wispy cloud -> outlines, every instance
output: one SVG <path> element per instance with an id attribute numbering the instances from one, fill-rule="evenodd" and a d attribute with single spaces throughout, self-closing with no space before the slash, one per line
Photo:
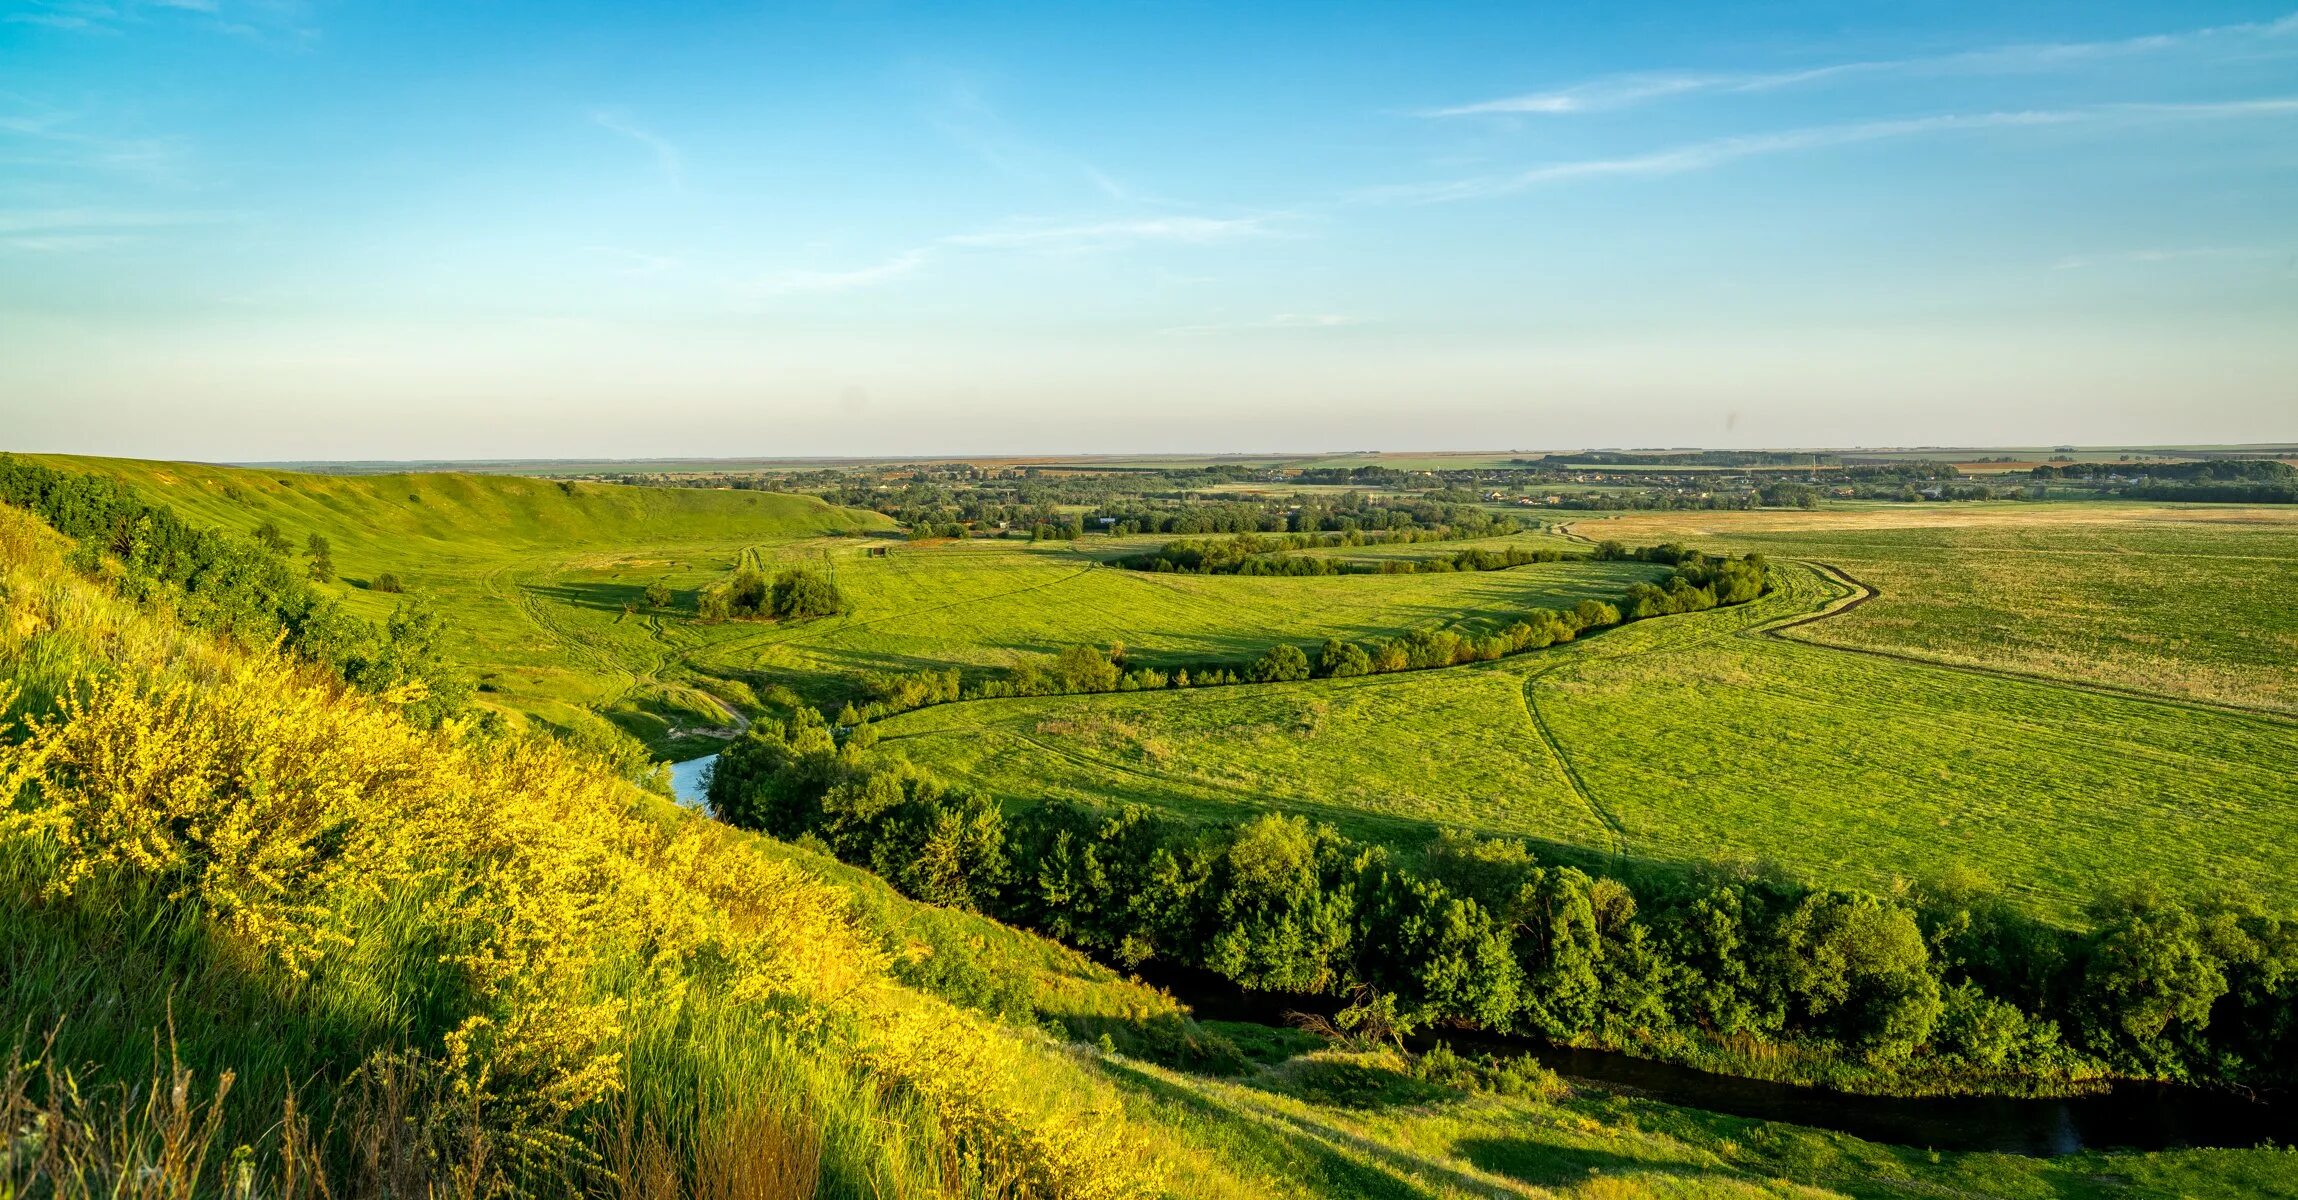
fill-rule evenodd
<path id="1" fill-rule="evenodd" d="M 771 296 L 792 294 L 841 292 L 877 286 L 914 273 L 928 262 L 931 256 L 927 250 L 916 249 L 904 252 L 877 264 L 844 271 L 793 270 L 780 272 L 759 281 L 755 290 L 761 295 Z"/>
<path id="2" fill-rule="evenodd" d="M 631 140 L 650 151 L 668 184 L 674 189 L 683 189 L 685 178 L 682 152 L 673 143 L 619 111 L 610 109 L 594 109 L 589 115 L 592 122 L 601 128 Z"/>
<path id="3" fill-rule="evenodd" d="M 1109 251 L 1147 243 L 1206 245 L 1272 235 L 1275 217 L 1257 216 L 1237 218 L 1165 217 L 1078 223 L 1019 221 L 995 228 L 945 236 L 872 265 L 841 271 L 797 270 L 780 272 L 760 281 L 756 288 L 761 295 L 844 291 L 880 285 L 910 276 L 940 258 L 971 252 L 998 251 L 1067 254 Z"/>
<path id="4" fill-rule="evenodd" d="M 2263 260 L 2281 257 L 2284 251 L 2262 246 L 2203 246 L 2197 247 L 2143 249 L 2065 256 L 2051 265 L 2053 271 L 2071 271 L 2113 266 L 2148 265 L 2193 261 L 2234 260 Z"/>
<path id="5" fill-rule="evenodd" d="M 2092 61 L 2199 47 L 2231 47 L 2282 38 L 2298 43 L 2298 13 L 2274 21 L 2215 26 L 2179 32 L 2101 41 L 2009 44 L 1940 55 L 1844 62 L 1783 70 L 1751 72 L 1640 72 L 1607 76 L 1559 88 L 1428 110 L 1421 115 L 1442 118 L 1494 115 L 1561 115 L 1608 111 L 1675 96 L 1700 93 L 1756 93 L 1857 76 L 2007 74 L 2047 71 Z"/>
<path id="6" fill-rule="evenodd" d="M 48 254 L 109 249 L 139 241 L 159 230 L 220 222 L 231 219 L 219 213 L 145 212 L 81 208 L 0 210 L 0 248 L 22 252 Z"/>
<path id="7" fill-rule="evenodd" d="M 624 274 L 636 275 L 657 274 L 673 270 L 683 265 L 683 261 L 675 257 L 608 245 L 584 246 L 586 252 L 615 260 L 622 264 Z"/>
<path id="8" fill-rule="evenodd" d="M 0 15 L 0 21 L 82 32 L 116 32 L 120 10 L 112 5 L 91 0 L 34 0 L 19 10 Z"/>
<path id="9" fill-rule="evenodd" d="M 1195 336 L 1268 330 L 1307 330 L 1339 328 L 1366 324 L 1363 318 L 1341 314 L 1319 313 L 1306 314 L 1280 313 L 1264 319 L 1236 322 L 1198 324 L 1167 328 L 1159 331 L 1162 335 Z"/>
<path id="10" fill-rule="evenodd" d="M 174 176 L 189 156 L 186 146 L 176 139 L 112 137 L 85 131 L 81 119 L 72 114 L 52 111 L 38 114 L 0 114 L 0 144 L 16 143 L 19 148 L 7 154 L 5 161 L 15 165 L 57 166 L 150 177 Z"/>
<path id="11" fill-rule="evenodd" d="M 1259 216 L 1240 218 L 1164 217 L 1071 224 L 1024 223 L 1001 228 L 945 237 L 942 244 L 965 247 L 1059 250 L 1096 250 L 1147 242 L 1208 244 L 1270 235 L 1272 218 Z"/>
<path id="12" fill-rule="evenodd" d="M 291 49 L 307 47 L 318 38 L 318 30 L 309 20 L 306 5 L 298 0 L 254 0 L 242 4 L 219 0 L 25 0 L 18 9 L 0 16 L 0 21 L 92 34 L 119 35 L 164 18 L 194 21 L 211 30 Z"/>
<path id="13" fill-rule="evenodd" d="M 1997 129 L 2121 121 L 2225 119 L 2298 115 L 2298 98 L 2274 97 L 2210 103 L 2118 103 L 2082 108 L 1937 115 L 1900 119 L 1844 123 L 1714 139 L 1628 156 L 1549 163 L 1513 173 L 1458 180 L 1377 188 L 1360 193 L 1356 199 L 1376 203 L 1435 203 L 1503 195 L 1550 184 L 1590 178 L 1675 175 L 1718 167 L 1745 159 L 1918 136 Z"/>

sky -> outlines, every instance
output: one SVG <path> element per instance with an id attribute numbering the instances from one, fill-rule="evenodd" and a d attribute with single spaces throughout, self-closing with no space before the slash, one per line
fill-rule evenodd
<path id="1" fill-rule="evenodd" d="M 2218 443 L 2298 440 L 2298 11 L 2218 3 L 1206 4 L 304 2 L 300 0 L 0 0 L 0 448 L 209 460 L 988 454 L 1490 448 Z"/>

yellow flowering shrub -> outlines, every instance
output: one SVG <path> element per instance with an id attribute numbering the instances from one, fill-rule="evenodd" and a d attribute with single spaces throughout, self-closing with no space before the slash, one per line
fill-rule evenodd
<path id="1" fill-rule="evenodd" d="M 879 945 L 854 922 L 844 891 L 750 849 L 746 836 L 665 806 L 574 751 L 534 737 L 482 738 L 466 725 L 419 730 L 393 709 L 417 696 L 364 697 L 272 651 L 220 648 L 157 613 L 138 611 L 64 567 L 60 542 L 16 511 L 0 508 L 0 852 L 39 865 L 39 902 L 67 906 L 127 888 L 197 910 L 219 949 L 295 988 L 379 939 L 423 959 L 452 984 L 452 1025 L 416 1051 L 500 1132 L 566 1148 L 578 1113 L 621 1087 L 631 1005 L 674 1011 L 700 987 L 867 1069 L 884 1090 L 922 1101 L 940 1124 L 948 1184 L 1009 1196 L 1123 1197 L 1155 1190 L 1119 1112 L 1046 1112 L 1026 1102 L 1021 1055 L 1053 1052 L 895 983 Z"/>

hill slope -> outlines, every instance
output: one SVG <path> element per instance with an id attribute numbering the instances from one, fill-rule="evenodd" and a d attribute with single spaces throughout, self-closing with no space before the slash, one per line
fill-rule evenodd
<path id="1" fill-rule="evenodd" d="M 748 491 L 635 487 L 455 473 L 337 476 L 199 464 L 53 455 L 25 456 L 61 469 L 112 476 L 198 520 L 246 532 L 268 519 L 295 535 L 316 531 L 332 541 L 347 570 L 370 555 L 395 560 L 423 552 L 463 557 L 484 550 L 673 544 L 740 539 L 765 541 L 894 528 L 881 514 L 836 507 L 810 496 Z"/>
<path id="2" fill-rule="evenodd" d="M 2293 1160 L 2275 1151 L 2027 1159 L 1930 1154 L 1561 1087 L 1533 1075 L 1515 1097 L 1433 1081 L 1389 1053 L 1301 1052 L 1300 1038 L 1267 1038 L 1263 1067 L 1225 1083 L 1050 1038 L 1037 1021 L 1128 1037 L 1179 1021 L 1172 1003 L 1055 947 L 969 915 L 910 904 L 850 870 L 676 810 L 550 742 L 450 726 L 427 733 L 308 667 L 219 644 L 65 566 L 66 542 L 17 511 L 0 506 L 0 1023 L 33 1039 L 0 1062 L 0 1195 L 99 1196 L 1104 1197 L 1377 1196 L 1794 1197 L 1909 1190 L 2015 1195 L 2264 1194 L 2288 1185 Z"/>

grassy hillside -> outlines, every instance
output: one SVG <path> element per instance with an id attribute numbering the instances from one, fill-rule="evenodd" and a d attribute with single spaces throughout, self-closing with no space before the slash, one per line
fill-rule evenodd
<path id="1" fill-rule="evenodd" d="M 971 541 L 896 548 L 884 558 L 868 558 L 850 548 L 812 543 L 788 548 L 776 561 L 808 561 L 832 573 L 852 608 L 840 617 L 797 625 L 688 632 L 707 646 L 696 657 L 714 665 L 797 675 L 960 666 L 1008 666 L 1028 654 L 1052 654 L 1069 645 L 1123 643 L 1134 660 L 1152 666 L 1206 660 L 1248 661 L 1274 641 L 1313 643 L 1327 637 L 1368 638 L 1431 625 L 1490 633 L 1527 609 L 1616 596 L 1631 582 L 1663 576 L 1665 569 L 1646 564 L 1551 563 L 1487 572 L 1287 578 L 1155 574 L 1103 566 L 1093 557 L 1067 548 L 1030 549 L 1012 542 Z"/>
<path id="2" fill-rule="evenodd" d="M 1732 1120 L 1529 1076 L 1521 1096 L 1469 1090 L 1387 1054 L 1320 1049 L 1298 1035 L 1259 1035 L 1260 1067 L 1218 1080 L 1046 1035 L 1039 1021 L 1120 1034 L 1177 1019 L 1172 1003 L 1056 948 L 977 918 L 910 904 L 850 870 L 673 809 L 547 741 L 418 729 L 306 667 L 218 645 L 64 567 L 62 540 L 13 510 L 0 509 L 0 1022 L 32 1039 L 0 1061 L 0 1194 L 31 1196 L 1123 1197 L 1371 1196 L 1792 1197 L 1939 1190 L 2020 1196 L 2257 1195 L 2288 1189 L 2298 1160 L 2274 1151 L 2082 1156 L 2048 1161 L 1893 1149 L 1792 1127 Z"/>
<path id="3" fill-rule="evenodd" d="M 996 541 L 909 544 L 825 534 L 888 531 L 885 517 L 786 494 L 571 484 L 496 475 L 322 476 L 128 460 L 43 457 L 61 468 L 113 475 L 192 517 L 244 532 L 273 522 L 299 548 L 311 532 L 329 538 L 343 581 L 328 589 L 367 616 L 384 616 L 400 599 L 359 586 L 388 571 L 440 605 L 451 624 L 449 652 L 479 678 L 484 703 L 563 727 L 580 727 L 602 713 L 665 754 L 703 753 L 708 741 L 680 735 L 727 725 L 723 702 L 748 708 L 754 689 L 779 683 L 821 700 L 846 695 L 862 670 L 997 669 L 1071 645 L 1126 643 L 1141 663 L 1252 658 L 1273 641 L 1372 636 L 1433 624 L 1487 631 L 1527 608 L 1615 595 L 1629 582 L 1663 573 L 1643 564 L 1551 564 L 1484 573 L 1291 579 L 1158 576 L 1101 566 L 1101 558 L 1154 543 L 1093 539 L 1079 546 Z M 850 607 L 841 617 L 796 624 L 694 621 L 694 592 L 743 564 L 815 566 L 836 580 Z M 642 606 L 643 590 L 660 581 L 677 597 L 667 612 Z M 1448 544 L 1384 552 L 1451 552 Z"/>
<path id="4" fill-rule="evenodd" d="M 1666 540 L 1833 563 L 1881 593 L 1844 619 L 1802 627 L 1795 635 L 1818 643 L 1912 655 L 1933 661 L 2002 669 L 2239 706 L 2298 711 L 2298 513 L 2289 506 L 2025 504 L 1896 505 L 1825 512 L 1649 513 L 1575 522 L 1584 535 L 1639 543 Z"/>
<path id="5" fill-rule="evenodd" d="M 1132 799 L 1195 813 L 1270 807 L 1309 814 L 1357 834 L 1410 845 L 1447 825 L 1527 837 L 1577 852 L 1675 864 L 1728 860 L 1771 862 L 1813 881 L 1886 888 L 1895 877 L 1980 876 L 2047 916 L 2071 920 L 2098 889 L 2133 878 L 2243 882 L 2282 902 L 2298 897 L 2298 812 L 2288 804 L 2287 773 L 2298 760 L 2298 724 L 2273 718 L 2133 699 L 1799 645 L 1755 632 L 1845 598 L 1845 590 L 1806 568 L 1778 566 L 1776 593 L 1744 608 L 1657 619 L 1500 663 L 1396 676 L 1184 692 L 976 702 L 913 713 L 882 723 L 885 741 L 916 761 L 1012 801 Z"/>
<path id="6" fill-rule="evenodd" d="M 345 573 L 359 578 L 369 555 L 384 561 L 441 553 L 456 557 L 512 548 L 559 550 L 582 547 L 782 540 L 842 531 L 888 530 L 893 523 L 878 514 L 833 507 L 813 497 L 766 492 L 630 487 L 507 476 L 434 473 L 379 475 L 321 475 L 197 464 L 50 455 L 30 456 L 60 469 L 109 475 L 168 501 L 187 516 L 242 532 L 269 518 L 293 534 L 319 532 L 332 540 Z"/>

